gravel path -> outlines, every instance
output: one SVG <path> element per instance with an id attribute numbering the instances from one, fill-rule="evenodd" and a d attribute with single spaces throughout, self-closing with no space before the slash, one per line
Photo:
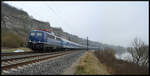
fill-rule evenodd
<path id="1" fill-rule="evenodd" d="M 2 73 L 2 75 L 45 75 L 58 74 L 58 75 L 62 73 L 69 67 L 73 64 L 74 60 L 75 62 L 77 58 L 78 59 L 85 51 L 80 51 L 72 53 L 71 54 L 59 57 L 54 59 L 50 59 L 45 61 L 39 62 L 41 63 L 36 63 L 31 65 L 27 65 L 26 67 L 20 69 L 14 70 L 15 69 L 8 71 L 10 73 Z"/>
<path id="2" fill-rule="evenodd" d="M 73 64 L 65 70 L 62 74 L 63 75 L 74 75 L 77 69 L 76 67 L 80 64 L 80 59 L 85 55 L 81 54 L 83 55 L 81 56 L 73 62 Z M 85 53 L 84 52 L 84 54 L 85 54 Z"/>

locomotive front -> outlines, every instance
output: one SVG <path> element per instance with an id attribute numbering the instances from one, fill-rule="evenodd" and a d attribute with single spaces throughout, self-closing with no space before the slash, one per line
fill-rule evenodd
<path id="1" fill-rule="evenodd" d="M 47 41 L 46 36 L 46 35 L 43 31 L 37 30 L 32 30 L 29 36 L 29 41 L 27 47 L 28 47 L 34 50 L 43 50 L 44 48 L 45 42 Z"/>

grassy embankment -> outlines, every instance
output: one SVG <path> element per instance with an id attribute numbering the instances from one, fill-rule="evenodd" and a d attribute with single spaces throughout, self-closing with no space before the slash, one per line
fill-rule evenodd
<path id="1" fill-rule="evenodd" d="M 121 60 L 116 59 L 113 52 L 109 50 L 104 50 L 106 51 L 101 51 L 89 52 L 85 54 L 81 60 L 79 66 L 78 64 L 77 70 L 75 74 L 80 75 L 91 75 L 89 74 L 98 75 L 96 74 L 102 75 L 107 74 L 111 75 L 109 74 L 113 75 L 116 74 L 114 75 L 118 74 L 121 75 L 126 74 L 124 75 L 129 74 L 138 74 L 136 75 L 148 74 L 148 69 L 146 69 L 143 67 L 139 67 L 138 65 L 131 62 L 129 62 Z"/>
<path id="2" fill-rule="evenodd" d="M 109 72 L 107 72 L 107 67 L 106 69 L 105 65 L 101 64 L 101 62 L 96 58 L 92 52 L 88 52 L 81 58 L 80 63 L 77 67 L 77 69 L 75 73 L 77 75 L 94 75 L 92 74 L 96 75 L 100 75 L 98 74 L 103 75 L 109 75 Z"/>
<path id="3" fill-rule="evenodd" d="M 24 47 L 25 42 L 24 38 L 17 34 L 9 31 L 4 31 L 6 32 L 2 32 L 1 35 L 1 42 L 2 40 L 1 44 L 2 48 L 1 47 L 1 52 L 12 52 L 18 49 L 21 49 L 25 51 L 26 52 L 31 50 L 29 49 Z"/>

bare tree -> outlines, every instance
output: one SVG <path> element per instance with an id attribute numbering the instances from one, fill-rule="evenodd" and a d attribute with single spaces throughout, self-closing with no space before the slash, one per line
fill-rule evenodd
<path id="1" fill-rule="evenodd" d="M 128 47 L 128 51 L 131 53 L 133 60 L 133 62 L 138 64 L 142 66 L 148 66 L 149 64 L 149 46 L 145 44 L 145 42 L 137 38 L 135 38 L 132 43 L 132 47 Z"/>

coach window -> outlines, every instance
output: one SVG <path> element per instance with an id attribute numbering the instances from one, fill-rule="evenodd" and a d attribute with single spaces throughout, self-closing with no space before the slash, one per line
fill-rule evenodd
<path id="1" fill-rule="evenodd" d="M 49 38 L 55 39 L 55 37 L 49 34 L 48 35 Z"/>
<path id="2" fill-rule="evenodd" d="M 56 37 L 56 40 L 61 41 L 61 39 Z"/>

